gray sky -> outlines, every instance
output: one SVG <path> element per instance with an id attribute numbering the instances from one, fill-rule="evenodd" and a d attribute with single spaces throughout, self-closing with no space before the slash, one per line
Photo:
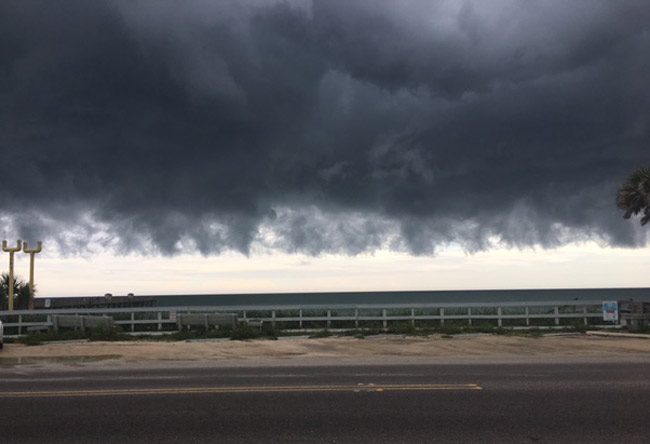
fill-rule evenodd
<path id="1" fill-rule="evenodd" d="M 61 255 L 93 252 L 134 253 L 149 255 L 255 253 L 256 249 L 309 256 L 324 254 L 355 255 L 386 251 L 428 256 L 452 247 L 469 253 L 511 247 L 554 247 L 592 241 L 603 247 L 646 247 L 649 231 L 623 219 L 614 202 L 617 187 L 635 167 L 650 164 L 650 4 L 646 1 L 364 1 L 76 1 L 46 2 L 6 0 L 0 3 L 0 149 L 3 161 L 0 213 L 5 238 L 43 239 Z"/>

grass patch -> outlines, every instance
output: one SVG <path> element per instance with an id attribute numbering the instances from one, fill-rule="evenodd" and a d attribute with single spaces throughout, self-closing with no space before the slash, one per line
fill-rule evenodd
<path id="1" fill-rule="evenodd" d="M 261 333 L 260 329 L 252 327 L 245 323 L 239 323 L 230 333 L 230 340 L 243 340 L 256 339 L 260 337 Z"/>
<path id="2" fill-rule="evenodd" d="M 29 345 L 39 345 L 46 342 L 73 340 L 105 341 L 181 341 L 219 338 L 235 340 L 268 339 L 276 339 L 280 336 L 305 335 L 303 331 L 291 330 L 283 331 L 273 327 L 269 324 L 263 324 L 262 328 L 251 326 L 245 323 L 240 323 L 235 328 L 223 327 L 216 329 L 193 328 L 189 330 L 162 332 L 158 335 L 139 334 L 135 335 L 125 333 L 120 326 L 109 329 L 102 328 L 82 330 L 67 330 L 39 332 L 33 332 L 19 338 L 5 338 L 6 343 L 14 342 Z M 464 334 L 480 333 L 509 336 L 518 336 L 538 338 L 548 333 L 577 332 L 585 332 L 587 328 L 582 322 L 577 322 L 572 325 L 566 325 L 559 329 L 550 330 L 534 327 L 527 329 L 514 329 L 506 327 L 498 327 L 492 324 L 464 325 L 451 324 L 430 326 L 423 328 L 417 328 L 409 322 L 389 323 L 388 329 L 376 328 L 365 328 L 336 331 L 324 329 L 312 333 L 309 338 L 324 338 L 334 336 L 345 336 L 363 339 L 369 336 L 381 334 L 390 334 L 414 336 L 428 336 L 433 334 L 442 335 L 443 337 Z M 650 327 L 645 327 L 641 332 L 650 333 Z"/>
<path id="3" fill-rule="evenodd" d="M 40 339 L 32 335 L 29 335 L 21 340 L 21 343 L 27 346 L 33 346 L 42 345 L 43 343 Z"/>
<path id="4" fill-rule="evenodd" d="M 441 333 L 443 336 L 448 335 L 455 335 L 470 332 L 472 332 L 467 329 L 470 327 L 465 327 L 449 325 L 445 325 L 435 329 L 434 330 L 435 333 Z"/>
<path id="5" fill-rule="evenodd" d="M 122 329 L 118 327 L 111 328 L 100 328 L 88 330 L 86 333 L 89 341 L 118 341 L 131 340 L 130 336 L 124 333 L 123 333 Z"/>
<path id="6" fill-rule="evenodd" d="M 376 329 L 351 329 L 353 330 L 348 330 L 337 333 L 337 336 L 350 336 L 359 339 L 364 339 L 368 336 L 376 335 L 384 333 L 383 331 Z"/>
<path id="7" fill-rule="evenodd" d="M 650 325 L 646 325 L 648 326 L 627 326 L 624 330 L 630 333 L 650 334 Z"/>
<path id="8" fill-rule="evenodd" d="M 332 333 L 329 330 L 325 329 L 313 333 L 308 337 L 311 339 L 332 337 Z"/>
<path id="9" fill-rule="evenodd" d="M 230 339 L 233 340 L 266 339 L 276 340 L 282 333 L 281 331 L 275 328 L 264 326 L 260 329 L 249 325 L 246 323 L 239 323 L 235 328 L 230 331 Z"/>
<path id="10" fill-rule="evenodd" d="M 85 331 L 78 330 L 76 331 L 72 330 L 55 332 L 54 331 L 36 332 L 17 338 L 16 342 L 29 346 L 40 345 L 45 342 L 59 341 L 76 340 L 103 341 L 132 340 L 133 338 L 123 333 L 119 326 L 112 329 L 99 328 L 97 329 L 88 329 Z"/>
<path id="11" fill-rule="evenodd" d="M 418 329 L 413 325 L 409 322 L 402 322 L 400 323 L 396 323 L 390 324 L 386 331 L 386 333 L 392 334 L 409 335 L 413 336 L 418 335 L 422 335 L 424 330 Z"/>
<path id="12" fill-rule="evenodd" d="M 539 338 L 543 336 L 543 331 L 539 329 L 535 328 L 532 328 L 532 329 L 525 331 L 527 332 L 527 336 L 534 338 Z"/>

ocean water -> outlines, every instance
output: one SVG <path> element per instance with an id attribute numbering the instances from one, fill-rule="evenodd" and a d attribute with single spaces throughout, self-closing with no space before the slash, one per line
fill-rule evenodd
<path id="1" fill-rule="evenodd" d="M 218 295 L 156 295 L 157 306 L 225 306 L 266 305 L 326 305 L 349 304 L 451 303 L 510 302 L 581 301 L 632 300 L 650 302 L 650 288 L 615 288 L 607 289 L 600 288 L 596 289 L 544 289 L 522 290 L 476 290 L 363 292 L 303 293 L 238 294 Z"/>

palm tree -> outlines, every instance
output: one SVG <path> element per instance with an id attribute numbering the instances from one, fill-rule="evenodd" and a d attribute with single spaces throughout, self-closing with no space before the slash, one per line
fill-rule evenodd
<path id="1" fill-rule="evenodd" d="M 635 171 L 621 187 L 618 191 L 617 198 L 617 206 L 621 209 L 625 211 L 624 218 L 629 219 L 632 215 L 636 215 L 642 212 L 641 225 L 644 225 L 650 221 L 650 167 L 644 167 Z"/>
<path id="2" fill-rule="evenodd" d="M 30 295 L 29 289 L 29 285 L 19 278 L 15 276 L 14 281 L 14 307 L 17 309 L 25 309 L 27 308 Z M 6 310 L 8 306 L 9 281 L 9 277 L 8 273 L 3 273 L 0 277 L 0 310 Z"/>

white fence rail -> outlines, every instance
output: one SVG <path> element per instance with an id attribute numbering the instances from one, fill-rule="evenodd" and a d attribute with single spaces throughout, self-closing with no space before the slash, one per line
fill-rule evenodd
<path id="1" fill-rule="evenodd" d="M 0 319 L 4 324 L 5 336 L 12 337 L 23 335 L 35 330 L 41 330 L 53 327 L 52 316 L 57 315 L 98 316 L 108 316 L 126 332 L 170 331 L 178 329 L 178 316 L 183 314 L 200 313 L 234 313 L 239 321 L 254 321 L 286 330 L 375 328 L 386 329 L 398 324 L 409 324 L 417 328 L 451 325 L 477 325 L 488 324 L 498 327 L 521 327 L 604 324 L 602 314 L 602 301 L 561 301 L 545 302 L 460 303 L 378 304 L 296 305 L 148 307 L 135 308 L 55 309 L 0 311 Z"/>

